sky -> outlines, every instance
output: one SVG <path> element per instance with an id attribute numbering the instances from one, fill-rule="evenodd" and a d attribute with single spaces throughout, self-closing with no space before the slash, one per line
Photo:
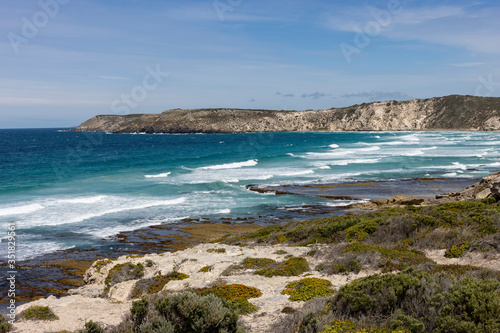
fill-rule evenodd
<path id="1" fill-rule="evenodd" d="M 0 0 L 0 128 L 44 128 L 73 127 L 98 114 L 156 113 L 175 108 L 241 108 L 291 110 L 324 109 L 375 101 L 427 98 L 455 94 L 500 97 L 500 2 L 494 1 L 386 0 L 382 1 L 330 0 L 202 0 L 186 1 L 150 0 L 21 0 Z"/>

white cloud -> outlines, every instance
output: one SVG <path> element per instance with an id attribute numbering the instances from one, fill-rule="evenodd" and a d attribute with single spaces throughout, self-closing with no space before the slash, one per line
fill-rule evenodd
<path id="1" fill-rule="evenodd" d="M 497 42 L 500 29 L 500 8 L 495 7 L 484 9 L 478 9 L 473 5 L 469 6 L 443 6 L 412 8 L 404 8 L 401 13 L 391 15 L 389 19 L 384 18 L 388 24 L 383 24 L 377 37 L 383 37 L 399 41 L 418 41 L 454 47 L 466 48 L 471 51 L 488 54 L 500 54 L 500 43 Z M 328 16 L 323 25 L 332 30 L 357 33 L 365 32 L 367 23 L 378 22 L 371 13 L 375 10 L 385 10 L 385 8 L 374 9 L 373 7 L 366 7 L 362 10 L 354 9 L 342 11 L 337 14 Z"/>

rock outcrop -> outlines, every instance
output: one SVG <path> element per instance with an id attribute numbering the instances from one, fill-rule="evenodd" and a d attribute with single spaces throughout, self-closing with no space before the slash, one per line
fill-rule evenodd
<path id="1" fill-rule="evenodd" d="M 452 199 L 455 201 L 469 200 L 474 199 L 478 199 L 493 198 L 498 201 L 500 200 L 500 172 L 498 172 L 493 174 L 483 177 L 480 182 L 467 187 L 463 190 L 459 192 L 452 192 L 436 196 L 437 199 Z"/>
<path id="2" fill-rule="evenodd" d="M 323 131 L 336 131 L 435 130 L 454 130 L 489 131 L 500 130 L 500 98 L 453 95 L 422 100 L 375 102 L 347 107 L 313 111 L 284 111 L 229 109 L 178 109 L 165 111 L 160 114 L 114 115 L 102 115 L 94 117 L 78 126 L 77 131 L 106 131 L 120 133 L 217 133 L 264 132 Z"/>

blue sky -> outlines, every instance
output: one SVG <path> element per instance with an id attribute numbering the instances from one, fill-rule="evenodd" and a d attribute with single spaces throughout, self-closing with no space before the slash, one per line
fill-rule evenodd
<path id="1" fill-rule="evenodd" d="M 500 96 L 500 3 L 493 1 L 338 1 L 208 0 L 185 1 L 139 0 L 102 1 L 90 0 L 2 0 L 0 4 L 0 128 L 75 126 L 96 114 L 155 113 L 174 108 L 224 107 L 299 110 L 338 107 L 377 100 L 424 98 L 454 94 Z"/>

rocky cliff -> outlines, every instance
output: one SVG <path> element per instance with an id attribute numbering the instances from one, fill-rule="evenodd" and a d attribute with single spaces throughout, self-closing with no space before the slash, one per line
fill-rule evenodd
<path id="1" fill-rule="evenodd" d="M 470 130 L 491 131 L 500 130 L 500 98 L 451 95 L 422 100 L 375 102 L 347 107 L 313 111 L 284 111 L 229 109 L 178 109 L 165 111 L 160 114 L 114 115 L 99 115 L 81 124 L 76 130 L 81 131 L 107 131 L 119 133 L 143 132 L 148 133 L 212 133 L 257 132 L 308 131 L 339 131 L 432 130 Z"/>

